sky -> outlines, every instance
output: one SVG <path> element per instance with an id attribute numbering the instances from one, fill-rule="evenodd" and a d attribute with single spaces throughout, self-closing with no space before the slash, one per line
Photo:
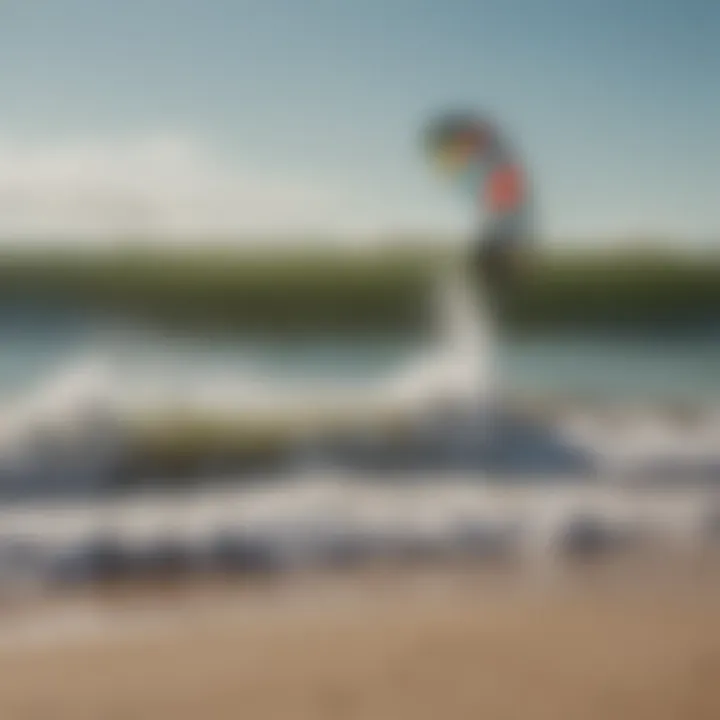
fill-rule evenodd
<path id="1" fill-rule="evenodd" d="M 126 232 L 166 235 L 214 233 L 356 236 L 407 232 L 464 233 L 475 220 L 469 202 L 443 185 L 429 170 L 419 149 L 419 130 L 431 116 L 449 107 L 468 107 L 492 114 L 514 139 L 531 172 L 537 199 L 539 233 L 550 242 L 582 243 L 651 236 L 683 243 L 720 241 L 720 8 L 717 0 L 285 0 L 0 0 L 0 237 L 53 236 L 92 238 Z"/>

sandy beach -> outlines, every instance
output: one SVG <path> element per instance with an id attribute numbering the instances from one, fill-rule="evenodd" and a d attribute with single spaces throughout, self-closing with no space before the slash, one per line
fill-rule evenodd
<path id="1" fill-rule="evenodd" d="M 230 586 L 189 593 L 133 593 L 55 602 L 50 608 L 22 609 L 0 626 L 0 716 L 5 720 L 96 720 L 284 718 L 366 718 L 376 720 L 455 718 L 513 718 L 714 719 L 720 716 L 720 586 L 716 574 L 633 583 L 599 575 L 582 581 L 531 586 L 511 580 L 453 571 L 437 575 L 385 575 L 325 580 L 296 579 L 269 586 Z"/>

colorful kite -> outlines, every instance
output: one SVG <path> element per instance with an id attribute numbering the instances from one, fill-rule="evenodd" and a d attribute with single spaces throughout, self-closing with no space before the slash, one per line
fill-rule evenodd
<path id="1" fill-rule="evenodd" d="M 425 133 L 425 146 L 431 161 L 443 175 L 470 197 L 484 220 L 472 252 L 489 282 L 506 284 L 516 253 L 510 252 L 528 238 L 529 192 L 526 173 L 506 141 L 494 124 L 471 113 L 447 113 L 430 124 Z"/>

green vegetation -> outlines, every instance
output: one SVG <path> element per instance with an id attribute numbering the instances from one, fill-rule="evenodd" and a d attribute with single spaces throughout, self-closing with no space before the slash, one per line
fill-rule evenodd
<path id="1" fill-rule="evenodd" d="M 453 260 L 447 252 L 406 248 L 365 253 L 333 251 L 256 253 L 214 249 L 176 251 L 135 249 L 112 252 L 81 252 L 5 253 L 0 262 L 0 301 L 27 300 L 74 304 L 145 321 L 206 331 L 214 330 L 273 333 L 290 332 L 385 332 L 414 331 L 429 319 L 430 288 L 440 264 Z M 555 331 L 565 329 L 683 329 L 689 325 L 716 322 L 720 316 L 720 256 L 615 251 L 538 254 L 529 265 L 525 281 L 505 307 L 510 331 Z"/>
<path id="2" fill-rule="evenodd" d="M 703 326 L 720 321 L 720 255 L 685 256 L 679 255 L 607 251 L 603 253 L 564 255 L 547 255 L 537 259 L 519 293 L 510 299 L 508 306 L 508 323 L 512 328 L 541 330 L 582 329 L 635 332 L 639 330 L 682 331 L 692 326 Z"/>

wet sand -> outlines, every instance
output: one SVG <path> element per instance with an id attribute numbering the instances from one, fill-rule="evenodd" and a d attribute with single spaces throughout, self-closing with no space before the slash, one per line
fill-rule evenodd
<path id="1" fill-rule="evenodd" d="M 0 628 L 0 717 L 4 720 L 143 720 L 361 718 L 384 720 L 459 718 L 570 718 L 623 720 L 716 719 L 720 717 L 720 582 L 709 576 L 633 584 L 601 576 L 545 586 L 455 572 L 442 575 L 386 575 L 326 580 L 284 581 L 280 584 L 207 588 L 197 594 L 119 593 L 18 612 Z"/>

